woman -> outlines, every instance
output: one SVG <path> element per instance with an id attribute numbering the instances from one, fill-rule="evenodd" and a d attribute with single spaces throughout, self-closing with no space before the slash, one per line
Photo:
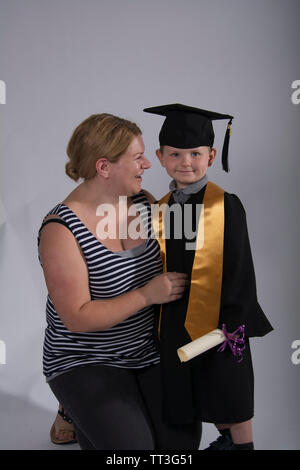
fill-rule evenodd
<path id="1" fill-rule="evenodd" d="M 75 129 L 67 148 L 69 161 L 66 165 L 66 173 L 76 181 L 81 177 L 84 181 L 46 216 L 39 233 L 40 258 L 48 290 L 47 311 L 47 325 L 44 344 L 44 373 L 53 392 L 74 424 L 77 438 L 82 449 L 197 449 L 200 441 L 200 429 L 197 425 L 170 426 L 162 421 L 162 407 L 160 389 L 160 361 L 155 331 L 155 312 L 153 304 L 157 305 L 175 300 L 182 296 L 187 283 L 185 273 L 161 273 L 161 263 L 158 243 L 150 237 L 151 229 L 150 204 L 154 199 L 146 192 L 141 190 L 142 174 L 151 166 L 144 154 L 144 145 L 140 129 L 133 123 L 109 114 L 91 115 Z"/>

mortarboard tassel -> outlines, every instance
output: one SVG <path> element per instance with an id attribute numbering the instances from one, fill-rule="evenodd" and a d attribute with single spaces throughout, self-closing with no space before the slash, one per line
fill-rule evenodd
<path id="1" fill-rule="evenodd" d="M 228 150 L 230 137 L 231 133 L 231 128 L 232 120 L 231 118 L 228 124 L 224 140 L 223 148 L 222 153 L 222 166 L 224 171 L 229 172 L 228 161 Z"/>

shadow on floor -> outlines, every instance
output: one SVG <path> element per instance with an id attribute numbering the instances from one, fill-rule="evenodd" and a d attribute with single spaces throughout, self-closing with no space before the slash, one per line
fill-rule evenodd
<path id="1" fill-rule="evenodd" d="M 29 402 L 22 398 L 0 392 L 0 450 L 75 450 L 79 449 L 78 444 L 62 445 L 56 445 L 51 443 L 49 435 L 50 429 L 55 417 L 55 413 L 39 407 Z"/>

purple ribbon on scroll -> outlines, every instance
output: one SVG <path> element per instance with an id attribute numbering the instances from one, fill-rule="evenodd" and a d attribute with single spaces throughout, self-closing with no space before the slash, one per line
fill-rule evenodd
<path id="1" fill-rule="evenodd" d="M 225 339 L 221 346 L 216 352 L 223 352 L 228 344 L 234 356 L 239 358 L 238 363 L 240 363 L 243 359 L 242 353 L 245 348 L 245 325 L 242 325 L 233 332 L 228 334 L 225 323 L 222 326 L 222 331 L 225 337 Z"/>

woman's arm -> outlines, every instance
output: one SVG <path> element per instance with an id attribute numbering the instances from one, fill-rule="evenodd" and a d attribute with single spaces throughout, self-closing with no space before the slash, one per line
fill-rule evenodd
<path id="1" fill-rule="evenodd" d="M 60 224 L 51 223 L 42 228 L 40 242 L 40 253 L 45 279 L 49 294 L 55 308 L 66 328 L 73 332 L 88 332 L 105 330 L 123 321 L 140 310 L 152 304 L 166 303 L 181 298 L 187 283 L 186 275 L 179 273 L 166 273 L 155 277 L 143 287 L 119 296 L 109 299 L 91 300 L 89 289 L 88 271 L 85 261 L 75 238 L 67 228 Z"/>

